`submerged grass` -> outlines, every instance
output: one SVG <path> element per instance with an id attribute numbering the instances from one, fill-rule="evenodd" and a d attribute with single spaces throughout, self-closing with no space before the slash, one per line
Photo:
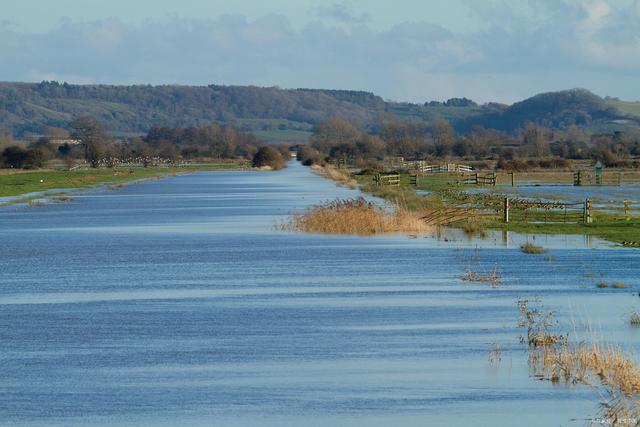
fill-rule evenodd
<path id="1" fill-rule="evenodd" d="M 528 254 L 543 254 L 547 252 L 548 251 L 547 249 L 529 242 L 524 244 L 520 246 L 520 248 L 523 253 Z"/>
<path id="2" fill-rule="evenodd" d="M 459 226 L 464 232 L 470 236 L 474 236 L 487 237 L 488 233 L 483 222 L 473 219 L 469 219 L 461 222 Z"/>
<path id="3" fill-rule="evenodd" d="M 500 273 L 499 274 L 496 268 L 494 270 L 486 274 L 479 273 L 470 271 L 461 276 L 461 280 L 466 281 L 484 283 L 499 284 L 502 277 Z"/>
<path id="4" fill-rule="evenodd" d="M 527 337 L 520 340 L 527 344 L 529 352 L 529 362 L 535 376 L 555 383 L 562 381 L 571 384 L 582 384 L 599 389 L 607 399 L 601 403 L 601 415 L 611 422 L 608 423 L 615 426 L 640 425 L 640 367 L 632 354 L 627 353 L 618 345 L 600 343 L 595 341 L 574 343 L 570 342 L 568 334 L 564 335 L 557 333 L 557 324 L 552 313 L 531 305 L 528 300 L 519 300 L 518 304 L 520 311 L 519 327 L 527 328 Z"/>
<path id="5" fill-rule="evenodd" d="M 389 233 L 413 233 L 417 234 L 429 231 L 427 224 L 414 213 L 397 207 L 393 212 L 388 211 L 373 203 L 367 201 L 363 198 L 355 198 L 353 199 L 340 199 L 313 206 L 302 213 L 293 215 L 288 222 L 282 225 L 283 230 L 313 233 L 330 234 L 371 235 Z"/>

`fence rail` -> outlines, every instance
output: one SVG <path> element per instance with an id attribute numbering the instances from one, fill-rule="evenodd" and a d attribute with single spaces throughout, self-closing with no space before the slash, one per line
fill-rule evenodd
<path id="1" fill-rule="evenodd" d="M 400 174 L 392 174 L 386 173 L 388 174 L 379 174 L 375 175 L 374 180 L 378 186 L 400 186 Z"/>
<path id="2" fill-rule="evenodd" d="M 640 201 L 624 199 L 626 200 L 613 200 L 593 199 L 589 199 L 591 214 L 592 219 L 599 214 L 604 214 L 618 216 L 622 216 L 625 220 L 629 220 L 636 216 L 640 215 Z"/>

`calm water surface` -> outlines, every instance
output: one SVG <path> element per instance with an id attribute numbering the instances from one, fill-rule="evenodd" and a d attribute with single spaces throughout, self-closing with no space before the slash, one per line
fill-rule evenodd
<path id="1" fill-rule="evenodd" d="M 223 172 L 201 173 L 132 185 L 116 192 L 98 191 L 65 204 L 0 209 L 0 425 L 7 426 L 362 426 L 580 426 L 597 413 L 597 393 L 585 388 L 551 384 L 530 378 L 525 354 L 518 343 L 516 298 L 539 296 L 568 328 L 591 323 L 594 333 L 640 351 L 640 330 L 627 327 L 624 314 L 640 305 L 639 251 L 622 249 L 580 237 L 536 237 L 536 242 L 552 249 L 547 256 L 527 256 L 516 249 L 524 237 L 498 234 L 485 241 L 470 241 L 457 233 L 445 232 L 437 238 L 395 236 L 370 238 L 299 235 L 277 231 L 276 226 L 290 214 L 318 201 L 357 195 L 356 191 L 339 188 L 294 163 L 285 172 Z M 487 272 L 496 269 L 506 278 L 499 289 L 458 279 L 467 271 Z M 496 342 L 503 348 L 500 366 L 489 367 L 488 352 Z M 629 290 L 596 289 L 595 284 L 600 280 L 626 282 Z"/>

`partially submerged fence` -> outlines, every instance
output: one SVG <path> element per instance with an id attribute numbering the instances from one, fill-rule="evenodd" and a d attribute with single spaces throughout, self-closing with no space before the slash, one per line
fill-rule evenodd
<path id="1" fill-rule="evenodd" d="M 502 211 L 502 220 L 506 223 L 511 221 L 545 223 L 583 223 L 590 224 L 602 220 L 629 220 L 640 217 L 640 201 L 628 200 L 606 200 L 589 198 L 582 202 L 547 201 L 504 197 Z"/>
<path id="2" fill-rule="evenodd" d="M 573 175 L 574 186 L 594 186 L 607 185 L 620 186 L 622 181 L 622 174 L 618 172 L 614 173 L 594 173 L 586 171 L 576 171 Z"/>
<path id="3" fill-rule="evenodd" d="M 470 197 L 466 200 L 444 205 L 431 212 L 423 218 L 431 224 L 447 225 L 460 220 L 482 218 L 504 223 L 519 222 L 543 224 L 564 223 L 579 223 L 590 224 L 602 221 L 640 219 L 640 201 L 628 200 L 613 200 L 587 199 L 583 202 L 551 201 L 504 197 L 487 195 L 487 197 Z"/>
<path id="4" fill-rule="evenodd" d="M 541 223 L 572 223 L 587 222 L 588 214 L 588 202 L 573 202 L 547 201 L 505 197 L 503 202 L 502 213 L 502 221 L 508 223 L 511 221 Z"/>
<path id="5" fill-rule="evenodd" d="M 585 203 L 587 205 L 590 221 L 591 222 L 600 218 L 615 218 L 629 220 L 640 215 L 640 201 L 626 199 L 622 200 L 587 199 Z"/>

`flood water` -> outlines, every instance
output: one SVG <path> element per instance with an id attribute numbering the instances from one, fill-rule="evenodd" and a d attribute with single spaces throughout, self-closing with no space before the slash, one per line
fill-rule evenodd
<path id="1" fill-rule="evenodd" d="M 539 184 L 541 185 L 518 186 L 514 187 L 508 186 L 503 186 L 482 188 L 474 190 L 468 190 L 469 193 L 493 193 L 513 195 L 515 197 L 520 197 L 536 199 L 565 200 L 565 201 L 582 202 L 588 198 L 592 199 L 609 200 L 632 200 L 636 201 L 640 200 L 640 185 L 626 184 L 618 186 L 583 186 L 561 185 L 551 185 Z"/>
<path id="2" fill-rule="evenodd" d="M 486 241 L 469 240 L 451 231 L 436 237 L 346 237 L 291 234 L 276 228 L 290 214 L 319 201 L 358 195 L 357 191 L 340 188 L 295 163 L 283 172 L 222 172 L 200 173 L 135 184 L 114 192 L 102 190 L 76 198 L 70 203 L 0 208 L 0 426 L 401 426 L 581 426 L 598 412 L 598 393 L 585 387 L 555 385 L 530 378 L 526 353 L 518 342 L 516 299 L 539 297 L 568 329 L 590 323 L 593 333 L 640 351 L 640 330 L 629 327 L 624 314 L 640 306 L 639 252 L 580 237 L 535 237 L 535 241 L 551 249 L 545 256 L 525 255 L 518 250 L 519 241 L 533 237 L 495 235 Z M 467 271 L 488 272 L 496 269 L 505 279 L 496 290 L 486 284 L 463 282 L 459 277 Z M 501 364 L 490 367 L 487 353 L 497 343 L 502 349 Z M 628 289 L 599 289 L 594 286 L 599 280 L 624 282 Z"/>

